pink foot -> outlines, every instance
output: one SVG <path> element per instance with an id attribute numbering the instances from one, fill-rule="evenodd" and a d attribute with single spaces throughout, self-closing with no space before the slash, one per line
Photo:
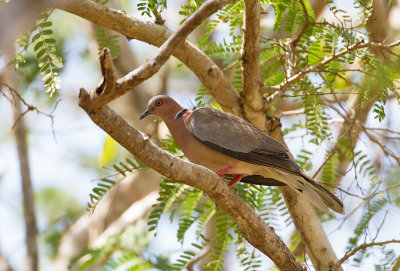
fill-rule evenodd
<path id="1" fill-rule="evenodd" d="M 242 179 L 243 175 L 239 174 L 240 175 L 235 175 L 233 179 L 229 182 L 229 186 L 231 186 L 238 182 Z"/>
<path id="2" fill-rule="evenodd" d="M 216 172 L 217 175 L 222 176 L 223 176 L 231 171 L 235 169 L 235 167 L 233 166 L 229 166 Z"/>

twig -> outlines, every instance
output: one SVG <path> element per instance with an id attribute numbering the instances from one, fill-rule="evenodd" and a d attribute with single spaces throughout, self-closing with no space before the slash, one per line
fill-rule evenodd
<path id="1" fill-rule="evenodd" d="M 310 24 L 310 18 L 307 10 L 303 0 L 298 0 L 303 10 L 303 11 L 305 18 L 305 23 L 304 23 L 302 28 L 298 34 L 297 34 L 296 38 L 291 41 L 292 46 L 293 48 L 296 47 L 297 43 L 299 42 L 301 38 L 304 34 L 307 28 Z"/>
<path id="2" fill-rule="evenodd" d="M 54 113 L 61 99 L 57 100 L 53 109 L 50 113 L 46 113 L 38 109 L 37 107 L 30 104 L 24 99 L 16 89 L 12 87 L 8 84 L 0 80 L 0 84 L 4 85 L 9 91 L 13 98 L 13 102 L 0 88 L 0 91 L 6 99 L 15 104 L 17 99 L 21 102 L 27 107 L 25 111 L 22 112 L 14 122 L 12 126 L 12 129 L 14 129 L 20 120 L 30 111 L 34 111 L 38 114 L 41 114 L 51 119 L 51 124 L 53 136 L 56 141 L 56 138 L 54 126 L 54 117 L 55 119 Z"/>
<path id="3" fill-rule="evenodd" d="M 399 166 L 400 164 L 400 156 L 398 156 L 391 151 L 381 140 L 371 133 L 368 130 L 359 120 L 358 122 L 356 117 L 352 118 L 348 117 L 348 112 L 347 114 L 346 112 L 347 116 L 345 115 L 333 106 L 332 106 L 328 104 L 327 105 L 334 110 L 345 120 L 349 123 L 352 121 L 367 135 L 370 140 L 380 146 L 384 153 L 390 156 L 395 159 Z M 382 128 L 380 129 L 384 129 L 386 128 Z"/>
<path id="4" fill-rule="evenodd" d="M 265 92 L 275 90 L 273 94 L 266 98 L 265 103 L 266 109 L 272 106 L 276 103 L 278 99 L 282 97 L 285 91 L 289 85 L 300 80 L 308 74 L 312 72 L 316 72 L 321 69 L 326 65 L 335 60 L 353 51 L 365 48 L 379 48 L 384 50 L 388 50 L 396 46 L 400 45 L 400 39 L 394 42 L 389 44 L 378 43 L 372 42 L 366 42 L 363 40 L 361 41 L 349 46 L 345 49 L 326 58 L 319 63 L 315 65 L 299 71 L 299 72 L 287 79 L 282 83 L 278 85 L 274 86 L 267 86 L 262 89 Z"/>
<path id="5" fill-rule="evenodd" d="M 210 253 L 211 249 L 210 245 L 207 245 L 207 246 L 200 254 L 187 265 L 187 270 L 190 271 L 194 271 L 194 265 L 196 264 L 206 257 Z"/>
<path id="6" fill-rule="evenodd" d="M 156 21 L 155 19 L 155 23 L 160 25 L 164 25 L 165 21 L 161 16 L 159 12 L 156 10 L 152 10 L 153 16 L 154 14 Z"/>
<path id="7" fill-rule="evenodd" d="M 337 261 L 335 265 L 338 267 L 341 265 L 352 256 L 358 252 L 359 251 L 365 249 L 369 247 L 376 246 L 381 246 L 386 244 L 395 243 L 400 243 L 400 240 L 398 240 L 392 239 L 394 240 L 390 240 L 381 242 L 377 242 L 365 243 L 357 247 L 352 250 L 347 252 L 341 259 Z"/>
<path id="8" fill-rule="evenodd" d="M 399 134 L 400 136 L 400 132 L 398 131 L 394 131 L 387 128 L 383 128 L 377 127 L 379 128 L 369 127 L 365 127 L 366 130 L 370 130 L 383 131 L 389 133 Z"/>
<path id="9" fill-rule="evenodd" d="M 336 152 L 334 149 L 333 151 L 331 151 L 327 158 L 325 160 L 315 173 L 312 178 L 315 179 L 315 178 L 324 166 L 328 161 Z"/>
<path id="10" fill-rule="evenodd" d="M 371 141 L 375 143 L 380 146 L 384 153 L 394 158 L 398 164 L 399 166 L 400 164 L 400 157 L 394 154 L 382 141 L 373 134 L 368 131 L 362 123 L 357 122 L 357 125 L 361 128 Z"/>
<path id="11" fill-rule="evenodd" d="M 278 117 L 285 116 L 290 116 L 304 114 L 305 112 L 305 108 L 303 107 L 298 109 L 292 110 L 284 111 L 280 113 L 278 113 Z"/>
<path id="12" fill-rule="evenodd" d="M 291 95 L 285 94 L 281 96 L 284 97 L 295 97 L 312 96 L 316 96 L 333 95 L 344 95 L 359 94 L 363 94 L 360 92 L 344 92 L 342 93 L 338 92 L 336 93 L 311 93 L 301 94 Z"/>

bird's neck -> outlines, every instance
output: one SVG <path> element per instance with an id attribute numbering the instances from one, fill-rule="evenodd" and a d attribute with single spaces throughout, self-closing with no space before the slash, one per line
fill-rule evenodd
<path id="1" fill-rule="evenodd" d="M 171 133 L 171 134 L 179 146 L 182 148 L 181 144 L 183 144 L 189 135 L 188 124 L 189 119 L 193 111 L 191 110 L 186 110 L 185 112 L 181 113 L 184 109 L 182 106 L 181 108 L 175 111 L 167 118 L 163 119 L 168 128 Z M 175 118 L 178 113 L 181 115 L 177 118 Z"/>

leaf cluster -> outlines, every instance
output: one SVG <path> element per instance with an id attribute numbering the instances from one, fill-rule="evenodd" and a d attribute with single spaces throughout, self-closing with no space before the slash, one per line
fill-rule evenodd
<path id="1" fill-rule="evenodd" d="M 52 10 L 41 13 L 36 23 L 23 34 L 19 35 L 17 42 L 19 48 L 16 54 L 15 60 L 17 69 L 20 68 L 19 64 L 26 63 L 26 59 L 25 55 L 28 48 L 32 45 L 38 65 L 40 75 L 46 91 L 51 97 L 60 87 L 61 79 L 59 75 L 61 68 L 63 68 L 63 58 L 57 53 L 56 40 L 53 35 L 52 22 L 49 18 Z"/>
<path id="2" fill-rule="evenodd" d="M 126 158 L 124 162 L 120 162 L 117 164 L 113 164 L 113 169 L 115 170 L 115 174 L 120 174 L 121 178 L 118 180 L 113 180 L 109 178 L 103 178 L 99 180 L 96 180 L 96 187 L 92 188 L 92 193 L 89 194 L 90 202 L 88 202 L 87 209 L 90 213 L 94 212 L 97 205 L 106 194 L 115 186 L 124 179 L 135 171 L 144 169 L 145 165 L 139 160 L 135 157 L 133 162 L 130 158 Z"/>

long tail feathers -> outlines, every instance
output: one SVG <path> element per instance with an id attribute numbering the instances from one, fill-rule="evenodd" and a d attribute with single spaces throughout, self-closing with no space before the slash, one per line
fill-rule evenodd
<path id="1" fill-rule="evenodd" d="M 286 184 L 301 194 L 314 205 L 321 210 L 325 212 L 329 212 L 329 208 L 336 212 L 344 214 L 344 207 L 342 201 L 339 199 L 337 197 L 304 173 L 303 172 L 299 175 L 290 174 L 277 170 L 273 172 L 275 173 L 274 178 Z"/>
<path id="2" fill-rule="evenodd" d="M 309 189 L 305 189 L 306 193 L 309 194 L 314 194 L 313 198 L 309 197 L 307 198 L 317 207 L 326 212 L 326 210 L 323 210 L 328 207 L 332 209 L 334 211 L 343 214 L 345 213 L 344 208 L 342 201 L 324 187 L 323 186 L 319 184 L 310 177 L 304 174 L 304 178 L 306 182 L 305 188 L 306 187 Z M 307 191 L 310 190 L 314 191 L 314 193 L 311 193 Z M 324 208 L 320 208 L 322 207 L 321 203 L 326 207 Z M 315 199 L 315 197 L 317 197 L 320 199 Z"/>

